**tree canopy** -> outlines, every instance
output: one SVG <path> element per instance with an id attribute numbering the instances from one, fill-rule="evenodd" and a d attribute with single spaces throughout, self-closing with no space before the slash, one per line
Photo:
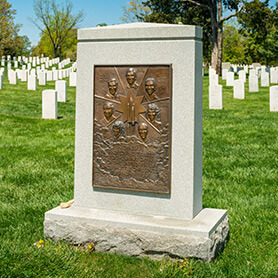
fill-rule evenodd
<path id="1" fill-rule="evenodd" d="M 211 65 L 220 75 L 221 69 L 223 36 L 223 23 L 230 18 L 237 15 L 240 0 L 166 0 L 148 0 L 143 3 L 151 9 L 151 14 L 145 17 L 145 21 L 155 22 L 176 23 L 181 22 L 185 24 L 195 24 L 203 27 L 204 40 L 203 38 L 205 56 L 209 56 L 211 50 Z M 235 12 L 226 17 L 223 17 L 223 7 Z"/>
<path id="2" fill-rule="evenodd" d="M 20 25 L 14 23 L 14 17 L 16 13 L 16 9 L 12 9 L 12 5 L 6 0 L 0 0 L 0 56 L 5 55 L 10 55 L 14 56 L 23 55 L 29 55 L 30 51 L 30 42 L 27 36 L 19 36 L 18 33 L 20 29 Z"/>
<path id="3" fill-rule="evenodd" d="M 45 41 L 46 37 L 51 44 L 54 57 L 60 56 L 61 57 L 64 52 L 63 48 L 65 48 L 68 43 L 68 40 L 71 39 L 71 35 L 74 33 L 73 31 L 76 27 L 83 19 L 83 13 L 84 12 L 80 11 L 76 14 L 72 14 L 73 6 L 71 2 L 67 1 L 63 4 L 55 3 L 58 1 L 52 0 L 34 0 L 34 8 L 35 18 L 33 22 L 41 31 L 41 38 Z"/>
<path id="4" fill-rule="evenodd" d="M 123 14 L 124 15 L 120 18 L 122 22 L 128 23 L 133 22 L 139 21 L 143 21 L 144 17 L 148 15 L 150 12 L 150 8 L 145 6 L 142 2 L 142 0 L 133 0 L 128 2 L 128 6 L 126 5 L 122 6 Z"/>
<path id="5" fill-rule="evenodd" d="M 264 1 L 254 0 L 250 2 L 245 2 L 244 8 L 238 17 L 238 21 L 240 25 L 240 32 L 245 39 L 244 48 L 245 55 L 246 57 L 246 61 L 254 61 L 262 63 L 267 65 L 272 63 L 273 64 L 278 63 L 278 3 L 276 3 L 276 7 L 270 7 L 268 0 Z"/>

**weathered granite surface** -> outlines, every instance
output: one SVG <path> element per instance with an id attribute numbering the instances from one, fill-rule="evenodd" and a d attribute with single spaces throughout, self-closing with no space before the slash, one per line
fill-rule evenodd
<path id="1" fill-rule="evenodd" d="M 207 230 L 204 228 L 206 224 L 201 221 L 194 223 L 194 220 L 190 220 L 183 224 L 183 220 L 174 220 L 166 219 L 157 221 L 153 218 L 154 226 L 148 226 L 150 219 L 140 220 L 134 218 L 134 228 L 130 225 L 126 225 L 121 216 L 115 220 L 114 225 L 112 219 L 88 219 L 86 215 L 85 218 L 72 216 L 72 212 L 74 208 L 64 210 L 57 208 L 53 210 L 60 210 L 63 214 L 50 215 L 45 217 L 44 228 L 45 236 L 55 241 L 63 240 L 76 245 L 82 244 L 87 245 L 94 243 L 96 251 L 105 252 L 135 256 L 147 256 L 153 259 L 160 259 L 165 256 L 172 258 L 192 257 L 201 259 L 205 261 L 211 261 L 217 256 L 218 252 L 222 251 L 227 241 L 229 228 L 227 214 L 223 213 L 223 218 L 211 228 Z M 141 228 L 137 228 L 141 225 Z"/>

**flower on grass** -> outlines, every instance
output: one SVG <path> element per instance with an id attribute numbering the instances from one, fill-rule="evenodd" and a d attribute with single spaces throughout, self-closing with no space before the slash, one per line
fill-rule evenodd
<path id="1" fill-rule="evenodd" d="M 88 245 L 89 252 L 90 251 L 94 251 L 95 250 L 95 246 L 94 243 L 92 243 Z"/>
<path id="2" fill-rule="evenodd" d="M 38 248 L 41 248 L 43 243 L 44 243 L 44 240 L 39 240 L 39 242 L 36 242 L 32 245 L 35 246 Z"/>

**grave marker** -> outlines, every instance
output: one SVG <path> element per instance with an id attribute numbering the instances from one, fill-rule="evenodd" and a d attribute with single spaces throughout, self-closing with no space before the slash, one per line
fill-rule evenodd
<path id="1" fill-rule="evenodd" d="M 245 91 L 244 82 L 242 80 L 238 79 L 239 80 L 235 80 L 234 83 L 233 91 L 233 95 L 235 99 L 244 99 L 245 97 Z"/>
<path id="2" fill-rule="evenodd" d="M 42 93 L 42 118 L 47 119 L 57 119 L 57 91 L 55 90 L 43 90 Z"/>
<path id="3" fill-rule="evenodd" d="M 58 102 L 66 102 L 67 100 L 67 82 L 63 80 L 59 80 L 55 82 L 55 89 L 57 92 L 57 98 Z"/>
<path id="4" fill-rule="evenodd" d="M 76 123 L 75 168 L 75 183 L 74 204 L 66 209 L 56 208 L 45 213 L 44 230 L 45 236 L 56 240 L 63 239 L 80 244 L 87 242 L 94 242 L 96 251 L 111 251 L 124 254 L 140 256 L 148 255 L 155 257 L 165 254 L 182 257 L 194 257 L 209 261 L 215 257 L 217 252 L 222 249 L 227 239 L 228 231 L 227 212 L 221 209 L 202 209 L 202 33 L 199 27 L 183 25 L 141 23 L 133 23 L 116 26 L 79 30 Z M 135 51 L 130 55 L 131 48 Z"/>
<path id="5" fill-rule="evenodd" d="M 277 112 L 278 110 L 278 86 L 271 86 L 270 89 L 270 111 L 275 112 Z"/>

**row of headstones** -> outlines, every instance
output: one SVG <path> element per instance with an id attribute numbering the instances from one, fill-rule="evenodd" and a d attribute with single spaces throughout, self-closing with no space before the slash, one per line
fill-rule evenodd
<path id="1" fill-rule="evenodd" d="M 73 71 L 76 69 L 76 63 L 74 63 L 72 67 L 67 69 L 61 70 L 57 70 L 54 66 L 51 71 L 48 71 L 42 70 L 37 67 L 37 69 L 27 70 L 24 69 L 20 70 L 19 69 L 13 70 L 8 70 L 8 79 L 10 84 L 17 84 L 19 79 L 23 82 L 27 82 L 27 89 L 30 90 L 36 90 L 37 88 L 37 75 L 38 77 L 39 85 L 47 85 L 48 80 L 49 81 L 55 81 L 69 77 L 69 85 L 75 87 L 76 85 L 76 72 Z M 6 69 L 2 68 L 0 70 L 1 79 L 0 80 L 0 89 L 4 88 L 3 87 L 3 82 L 5 70 Z"/>
<path id="2" fill-rule="evenodd" d="M 22 67 L 25 63 L 26 64 L 28 69 L 31 69 L 31 67 L 35 67 L 38 65 L 42 64 L 43 69 L 49 69 L 47 68 L 54 66 L 52 65 L 58 64 L 58 69 L 61 69 L 71 62 L 69 57 L 66 59 L 61 62 L 60 63 L 60 58 L 57 58 L 51 59 L 48 57 L 41 57 L 43 58 L 35 57 L 28 57 L 21 56 L 17 57 L 13 57 L 14 65 L 13 63 L 14 68 L 18 68 L 20 64 Z M 9 54 L 7 57 L 7 65 L 8 69 L 11 69 L 12 65 L 11 61 L 11 57 Z M 2 55 L 1 66 L 5 66 L 6 57 Z"/>
<path id="3" fill-rule="evenodd" d="M 218 85 L 218 76 L 215 71 L 216 70 L 209 68 L 209 109 L 223 109 L 223 90 L 222 85 Z M 239 79 L 234 80 L 234 71 L 227 71 L 224 68 L 224 73 L 222 69 L 222 80 L 226 80 L 226 86 L 233 86 L 233 92 L 234 98 L 239 99 L 245 99 L 245 87 L 244 85 L 246 81 L 246 71 L 242 70 L 238 71 Z M 249 72 L 249 92 L 259 92 L 258 79 L 260 75 L 261 80 L 261 87 L 269 87 L 269 74 L 264 66 L 261 71 L 259 76 L 256 69 L 251 68 Z M 270 111 L 278 111 L 278 86 L 271 86 L 270 89 Z M 278 67 L 274 68 L 271 68 L 273 78 L 271 83 L 278 83 Z"/>

